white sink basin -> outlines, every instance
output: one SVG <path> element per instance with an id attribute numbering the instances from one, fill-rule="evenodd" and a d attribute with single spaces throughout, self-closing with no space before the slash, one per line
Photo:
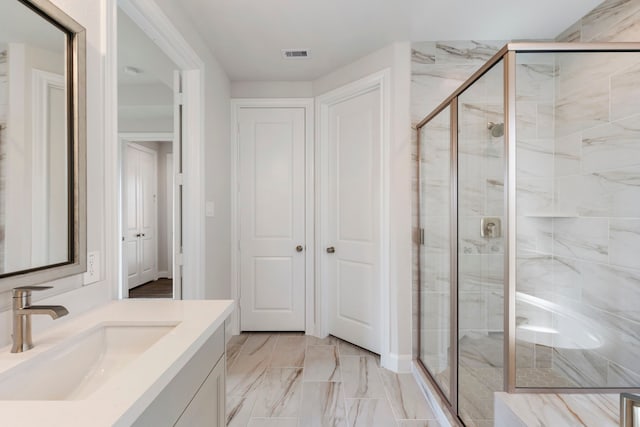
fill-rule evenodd
<path id="1" fill-rule="evenodd" d="M 0 400 L 83 400 L 142 354 L 176 326 L 166 324 L 140 325 L 111 323 L 99 325 L 83 334 L 72 338 L 58 346 L 5 372 L 0 379 Z"/>

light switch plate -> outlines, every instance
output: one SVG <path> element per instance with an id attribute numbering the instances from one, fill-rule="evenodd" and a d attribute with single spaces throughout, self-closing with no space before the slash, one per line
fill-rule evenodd
<path id="1" fill-rule="evenodd" d="M 215 206 L 213 201 L 207 201 L 205 207 L 205 213 L 206 217 L 214 217 L 215 215 Z"/>

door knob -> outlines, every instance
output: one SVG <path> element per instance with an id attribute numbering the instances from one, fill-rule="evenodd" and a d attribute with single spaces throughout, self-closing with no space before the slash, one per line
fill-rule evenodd
<path id="1" fill-rule="evenodd" d="M 142 233 L 138 233 L 134 236 L 137 237 L 138 237 L 138 238 L 142 236 Z"/>
<path id="2" fill-rule="evenodd" d="M 333 247 L 328 247 L 326 250 L 327 253 L 331 254 L 335 253 L 335 248 Z"/>
<path id="3" fill-rule="evenodd" d="M 303 251 L 303 247 L 302 245 L 298 245 L 297 247 L 296 245 L 296 250 L 297 252 L 301 252 Z"/>

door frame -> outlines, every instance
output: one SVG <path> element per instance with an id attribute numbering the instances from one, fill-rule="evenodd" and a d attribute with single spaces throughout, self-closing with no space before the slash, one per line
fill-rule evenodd
<path id="1" fill-rule="evenodd" d="M 118 195 L 118 207 L 119 241 L 124 232 L 123 227 L 123 206 L 122 199 L 124 196 L 124 183 L 123 179 L 124 168 L 124 164 L 126 156 L 124 147 L 130 143 L 146 151 L 153 151 L 137 143 L 144 142 L 155 142 L 170 143 L 175 147 L 175 143 L 172 132 L 158 132 L 154 133 L 136 132 L 124 132 L 119 134 L 119 145 L 121 154 L 119 158 Z M 120 246 L 119 250 L 121 267 L 120 274 L 120 279 L 118 282 L 118 293 L 119 299 L 127 299 L 129 291 L 127 277 L 127 273 L 125 268 L 124 251 L 122 248 L 122 241 L 120 241 Z M 155 254 L 155 263 L 156 275 L 158 271 L 158 252 L 156 249 Z M 158 238 L 158 220 L 156 211 L 155 229 L 156 239 Z M 156 173 L 158 168 L 159 157 L 156 166 Z M 161 207 L 157 206 L 158 210 Z"/>
<path id="2" fill-rule="evenodd" d="M 113 295 L 121 297 L 119 283 L 122 277 L 121 231 L 119 186 L 121 147 L 118 141 L 118 95 L 117 26 L 117 12 L 119 7 L 142 29 L 177 66 L 182 74 L 183 135 L 182 154 L 184 164 L 189 166 L 183 173 L 183 200 L 184 205 L 183 224 L 183 299 L 200 299 L 205 297 L 205 267 L 204 262 L 205 242 L 202 238 L 205 234 L 204 185 L 204 63 L 163 11 L 153 0 L 103 0 L 104 32 L 105 44 L 100 48 L 105 62 L 105 83 L 104 88 L 105 110 L 105 186 L 107 197 L 107 206 L 114 206 L 105 212 L 107 280 L 113 280 Z"/>
<path id="3" fill-rule="evenodd" d="M 289 98 L 271 99 L 237 98 L 231 100 L 231 154 L 230 159 L 231 169 L 231 298 L 238 302 L 240 295 L 239 218 L 238 200 L 239 182 L 239 111 L 243 108 L 304 108 L 305 114 L 305 243 L 305 333 L 313 336 L 316 332 L 315 292 L 314 285 L 315 269 L 314 265 L 315 253 L 315 229 L 314 225 L 315 205 L 314 191 L 315 186 L 314 131 L 314 98 Z M 240 312 L 238 303 L 234 312 L 230 317 L 231 333 L 235 335 L 240 334 Z"/>
<path id="4" fill-rule="evenodd" d="M 316 183 L 315 204 L 317 208 L 315 214 L 318 221 L 316 225 L 316 273 L 315 280 L 317 284 L 316 291 L 317 334 L 321 337 L 328 336 L 328 311 L 329 307 L 326 263 L 323 262 L 324 256 L 323 248 L 329 244 L 325 241 L 328 227 L 328 183 L 325 171 L 328 163 L 329 107 L 378 88 L 380 92 L 381 141 L 380 164 L 381 177 L 380 182 L 380 245 L 379 250 L 381 285 L 380 289 L 381 367 L 391 366 L 390 329 L 390 319 L 391 301 L 389 248 L 390 244 L 390 205 L 389 201 L 390 183 L 390 137 L 391 125 L 390 104 L 391 100 L 390 91 L 391 73 L 389 68 L 382 70 L 316 97 L 316 121 L 318 125 L 316 131 Z"/>

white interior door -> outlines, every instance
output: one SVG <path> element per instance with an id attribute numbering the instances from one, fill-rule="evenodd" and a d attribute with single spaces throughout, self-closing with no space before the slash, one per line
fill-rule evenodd
<path id="1" fill-rule="evenodd" d="M 173 299 L 178 300 L 182 300 L 182 283 L 184 259 L 183 240 L 183 226 L 182 222 L 183 214 L 182 210 L 183 204 L 183 139 L 183 102 L 182 75 L 181 71 L 177 70 L 174 73 L 174 81 L 173 90 L 174 94 L 173 105 L 173 152 L 171 168 L 166 169 L 172 174 L 171 184 L 172 186 L 172 193 L 171 197 L 172 203 L 171 210 L 172 216 L 171 227 L 171 261 L 172 265 L 171 269 L 173 288 Z"/>
<path id="2" fill-rule="evenodd" d="M 127 280 L 129 289 L 150 281 L 157 280 L 157 159 L 157 153 L 136 144 L 127 143 L 123 169 L 125 174 L 123 209 L 124 248 L 124 257 L 126 261 Z"/>
<path id="3" fill-rule="evenodd" d="M 173 169 L 174 165 L 172 152 L 171 153 L 166 154 L 166 201 L 167 245 L 168 273 L 168 278 L 172 279 L 173 275 L 174 243 L 173 221 L 174 199 L 173 201 L 174 190 Z"/>
<path id="4" fill-rule="evenodd" d="M 240 308 L 241 330 L 292 330 L 301 331 L 305 328 L 305 110 L 301 108 L 241 108 L 238 114 L 239 141 L 238 204 L 240 243 Z"/>
<path id="5" fill-rule="evenodd" d="M 377 353 L 381 351 L 380 299 L 381 287 L 381 119 L 380 90 L 376 89 L 328 106 L 328 159 L 325 176 L 323 180 L 328 189 L 328 202 L 326 210 L 328 228 L 322 238 L 326 245 L 324 255 L 324 280 L 328 293 L 328 333 Z"/>

